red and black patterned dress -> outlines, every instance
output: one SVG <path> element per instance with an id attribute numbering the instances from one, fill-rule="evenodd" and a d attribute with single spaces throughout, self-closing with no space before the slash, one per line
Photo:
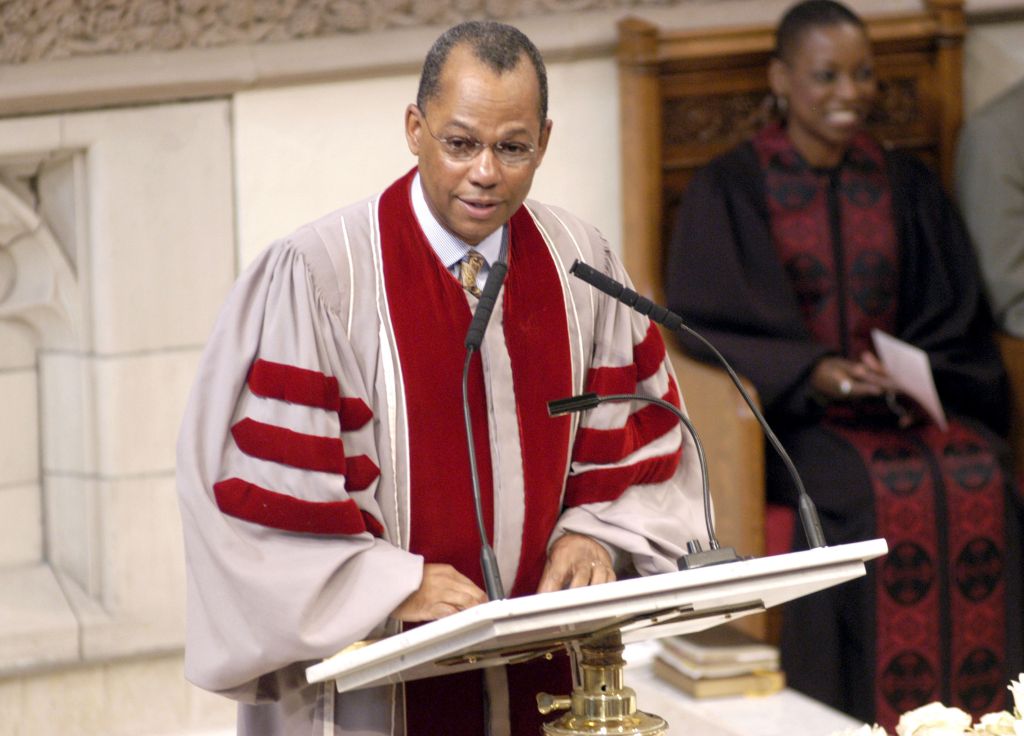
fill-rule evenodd
<path id="1" fill-rule="evenodd" d="M 956 212 L 929 171 L 913 157 L 886 152 L 867 135 L 857 136 L 838 168 L 823 170 L 808 166 L 780 126 L 769 126 L 698 173 L 684 197 L 671 244 L 666 284 L 669 306 L 704 334 L 757 386 L 769 418 L 792 456 L 820 512 L 828 541 L 835 544 L 883 536 L 891 550 L 863 579 L 792 603 L 784 613 L 783 658 L 791 685 L 864 720 L 892 727 L 901 712 L 938 698 L 977 714 L 1003 707 L 1006 682 L 1021 669 L 1021 636 L 1019 538 L 1021 503 L 1005 473 L 1005 379 L 990 334 L 992 328 L 969 245 Z M 903 430 L 880 399 L 829 405 L 815 396 L 808 380 L 817 361 L 830 354 L 857 359 L 870 345 L 874 327 L 896 335 L 928 352 L 938 389 L 951 421 L 947 433 L 926 422 Z M 768 500 L 792 506 L 796 494 L 777 457 L 768 456 Z"/>

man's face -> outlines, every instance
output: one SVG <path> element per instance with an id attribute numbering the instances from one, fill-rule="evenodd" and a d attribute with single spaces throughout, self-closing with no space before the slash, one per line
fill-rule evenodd
<path id="1" fill-rule="evenodd" d="M 471 245 L 475 245 L 504 224 L 520 206 L 529 192 L 534 174 L 543 157 L 550 133 L 551 121 L 539 121 L 539 89 L 534 67 L 524 54 L 515 69 L 498 75 L 477 59 L 469 47 L 462 45 L 452 49 L 442 71 L 438 94 L 425 103 L 425 111 L 411 104 L 406 112 L 406 137 L 411 152 L 418 157 L 420 174 L 426 200 L 436 218 L 447 229 Z M 534 153 L 527 161 L 513 165 L 501 162 L 490 145 L 498 142 L 534 146 Z M 455 161 L 438 138 L 459 138 L 486 144 L 474 157 L 467 161 Z"/>

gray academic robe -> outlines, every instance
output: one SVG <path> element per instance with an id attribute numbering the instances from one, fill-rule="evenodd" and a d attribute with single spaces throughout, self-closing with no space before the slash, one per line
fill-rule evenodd
<path id="1" fill-rule="evenodd" d="M 988 297 L 996 320 L 1005 331 L 1017 337 L 1024 338 L 1024 79 L 971 116 L 962 130 L 957 155 L 956 184 L 961 209 L 977 254 Z"/>
<path id="2" fill-rule="evenodd" d="M 242 275 L 230 295 L 204 352 L 178 441 L 178 479 L 188 574 L 186 675 L 195 685 L 240 700 L 240 734 L 405 734 L 401 685 L 333 695 L 329 686 L 308 686 L 303 669 L 358 640 L 392 634 L 398 626 L 387 617 L 420 583 L 424 557 L 411 551 L 410 438 L 407 379 L 384 267 L 387 226 L 381 204 L 384 193 L 323 217 L 268 247 Z M 691 440 L 674 425 L 650 432 L 650 414 L 631 404 L 609 404 L 572 419 L 567 443 L 549 448 L 551 462 L 567 469 L 556 523 L 542 532 L 544 546 L 568 530 L 592 536 L 614 552 L 619 573 L 654 574 L 674 570 L 688 539 L 706 540 L 697 457 Z M 566 318 L 565 369 L 574 393 L 608 384 L 661 397 L 677 397 L 675 379 L 657 333 L 648 320 L 567 274 L 575 258 L 627 282 L 622 265 L 597 231 L 565 212 L 529 200 L 519 214 L 539 230 Z M 514 586 L 521 561 L 538 550 L 526 549 L 525 466 L 516 383 L 505 330 L 505 300 L 500 295 L 481 349 L 493 494 L 494 544 L 506 591 Z M 303 455 L 303 450 L 328 444 L 343 449 L 344 463 Z M 387 190 L 406 218 L 408 175 Z M 673 460 L 668 477 L 636 475 L 635 468 Z M 496 705 L 490 713 L 492 733 L 509 733 L 508 716 Z M 450 442 L 452 467 L 466 462 L 465 440 Z M 436 533 L 475 538 L 475 527 L 436 529 Z M 606 497 L 602 488 L 632 477 Z M 490 694 L 491 705 L 507 701 L 507 694 Z M 513 237 L 510 280 L 517 268 Z M 472 309 L 477 299 L 462 290 L 461 295 Z M 600 452 L 581 455 L 584 444 Z"/>

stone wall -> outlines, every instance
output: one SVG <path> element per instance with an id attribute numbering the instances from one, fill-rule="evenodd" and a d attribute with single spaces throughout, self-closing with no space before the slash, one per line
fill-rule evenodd
<path id="1" fill-rule="evenodd" d="M 674 28 L 771 21 L 789 0 L 692 0 L 635 2 L 606 0 L 303 1 L 221 2 L 21 0 L 0 3 L 0 486 L 0 726 L 3 733 L 159 734 L 223 725 L 231 720 L 231 704 L 184 685 L 181 678 L 184 573 L 173 477 L 175 434 L 196 363 L 219 306 L 238 272 L 261 247 L 312 217 L 379 189 L 415 164 L 402 138 L 402 111 L 415 95 L 417 65 L 442 24 L 466 16 L 514 18 L 538 43 L 548 58 L 554 128 L 551 146 L 535 182 L 533 196 L 569 208 L 598 225 L 616 249 L 621 247 L 619 128 L 614 44 L 616 19 L 633 12 Z M 971 30 L 967 50 L 968 102 L 978 104 L 1024 70 L 1019 54 L 1024 27 L 997 14 Z M 864 13 L 916 8 L 920 0 L 863 0 L 852 4 Z"/>

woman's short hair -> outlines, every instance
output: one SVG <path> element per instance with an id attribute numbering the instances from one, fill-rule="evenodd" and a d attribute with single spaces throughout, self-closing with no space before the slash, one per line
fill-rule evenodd
<path id="1" fill-rule="evenodd" d="M 864 21 L 845 5 L 835 0 L 805 0 L 791 7 L 782 18 L 777 28 L 774 56 L 784 61 L 789 61 L 805 33 L 816 28 L 847 24 L 854 25 L 866 33 L 866 27 Z"/>

